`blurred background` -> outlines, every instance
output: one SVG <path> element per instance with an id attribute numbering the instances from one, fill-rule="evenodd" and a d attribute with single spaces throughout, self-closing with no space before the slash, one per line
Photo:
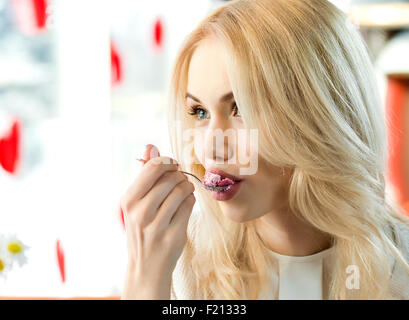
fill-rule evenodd
<path id="1" fill-rule="evenodd" d="M 127 258 L 125 231 L 119 204 L 120 197 L 135 177 L 140 164 L 134 158 L 141 157 L 147 143 L 155 144 L 163 155 L 171 156 L 166 119 L 166 95 L 172 66 L 177 51 L 185 36 L 209 13 L 227 1 L 219 0 L 149 0 L 0 0 L 0 298 L 13 297 L 84 297 L 119 298 L 122 289 Z M 362 34 L 374 63 L 388 121 L 388 192 L 409 212 L 409 140 L 407 136 L 409 121 L 407 110 L 409 106 L 409 1 L 357 0 L 332 0 L 334 4 L 346 12 Z M 8 262 L 12 254 L 19 264 Z"/>

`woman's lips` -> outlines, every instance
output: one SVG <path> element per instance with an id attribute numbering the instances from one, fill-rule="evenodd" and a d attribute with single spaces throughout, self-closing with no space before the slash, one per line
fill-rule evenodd
<path id="1" fill-rule="evenodd" d="M 220 179 L 227 178 L 228 178 L 234 181 L 234 182 L 238 182 L 243 180 L 233 175 L 227 173 L 220 169 L 214 168 L 210 168 L 206 170 L 206 172 L 205 176 L 210 173 L 216 175 L 218 175 L 222 178 Z"/>
<path id="2" fill-rule="evenodd" d="M 221 201 L 225 201 L 231 199 L 237 192 L 241 184 L 242 179 L 240 179 L 221 170 L 216 168 L 207 169 L 203 180 L 204 184 L 210 187 L 222 187 L 226 186 L 227 188 L 220 190 L 215 190 L 211 191 L 211 195 L 217 200 Z"/>
<path id="3" fill-rule="evenodd" d="M 226 201 L 231 199 L 238 191 L 241 186 L 244 182 L 245 181 L 239 181 L 230 186 L 227 190 L 223 191 L 209 191 L 211 192 L 211 196 L 216 200 L 221 201 Z"/>

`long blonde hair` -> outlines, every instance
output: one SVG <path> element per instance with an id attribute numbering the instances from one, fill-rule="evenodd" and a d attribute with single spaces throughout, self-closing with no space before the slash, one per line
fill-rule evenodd
<path id="1" fill-rule="evenodd" d="M 328 299 L 369 299 L 390 297 L 389 284 L 390 270 L 388 260 L 390 254 L 409 272 L 408 264 L 394 241 L 399 235 L 392 232 L 399 223 L 409 227 L 409 222 L 397 205 L 385 195 L 386 149 L 385 119 L 372 65 L 365 45 L 356 29 L 343 12 L 326 0 L 233 0 L 218 8 L 201 22 L 186 38 L 178 53 L 171 77 L 169 92 L 169 126 L 173 153 L 184 170 L 203 177 L 204 169 L 197 161 L 188 163 L 184 161 L 182 137 L 175 124 L 180 123 L 183 130 L 189 128 L 185 107 L 189 63 L 195 49 L 203 39 L 214 35 L 223 46 L 233 93 L 246 127 L 259 129 L 259 155 L 273 165 L 294 168 L 290 183 L 289 202 L 292 211 L 320 230 L 332 236 L 334 240 L 335 259 L 330 277 Z M 257 299 L 266 290 L 271 271 L 271 265 L 252 221 L 241 223 L 233 222 L 224 216 L 218 204 L 201 188 L 197 188 L 197 197 L 201 209 L 198 227 L 185 248 L 195 281 L 197 299 Z M 347 290 L 345 285 L 346 269 L 351 264 L 358 265 L 360 272 L 360 290 Z"/>

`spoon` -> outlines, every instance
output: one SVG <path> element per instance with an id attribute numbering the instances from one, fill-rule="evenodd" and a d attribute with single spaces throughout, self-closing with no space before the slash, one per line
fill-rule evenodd
<path id="1" fill-rule="evenodd" d="M 180 170 L 181 173 L 187 174 L 193 177 L 199 181 L 201 185 L 202 186 L 206 189 L 212 191 L 223 191 L 228 190 L 231 186 L 232 185 L 222 186 L 210 186 L 206 185 L 203 181 L 193 174 L 191 173 Z M 135 159 L 143 163 L 144 163 L 147 161 L 143 159 Z"/>

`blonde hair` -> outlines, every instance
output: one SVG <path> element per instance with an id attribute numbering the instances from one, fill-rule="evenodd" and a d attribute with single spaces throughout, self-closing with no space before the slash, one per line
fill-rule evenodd
<path id="1" fill-rule="evenodd" d="M 343 12 L 326 0 L 234 0 L 218 8 L 200 23 L 187 37 L 178 53 L 171 78 L 169 93 L 169 126 L 173 153 L 183 169 L 203 177 L 204 169 L 196 159 L 195 163 L 184 162 L 182 136 L 175 129 L 177 123 L 181 123 L 183 130 L 189 128 L 185 108 L 189 62 L 200 41 L 215 36 L 223 46 L 233 93 L 246 127 L 259 129 L 259 155 L 273 165 L 294 168 L 290 182 L 289 201 L 291 211 L 322 231 L 332 236 L 335 258 L 330 277 L 328 299 L 382 299 L 390 296 L 388 255 L 392 254 L 409 274 L 409 266 L 396 244 L 397 236 L 393 231 L 400 223 L 409 226 L 409 222 L 397 205 L 385 195 L 386 148 L 385 119 L 372 65 L 365 45 L 356 29 Z M 185 248 L 195 278 L 196 298 L 201 299 L 256 299 L 266 292 L 272 266 L 252 222 L 236 223 L 225 217 L 217 203 L 201 188 L 196 188 L 200 207 L 199 226 Z M 358 265 L 360 272 L 360 290 L 348 290 L 345 285 L 346 269 L 351 264 Z"/>

